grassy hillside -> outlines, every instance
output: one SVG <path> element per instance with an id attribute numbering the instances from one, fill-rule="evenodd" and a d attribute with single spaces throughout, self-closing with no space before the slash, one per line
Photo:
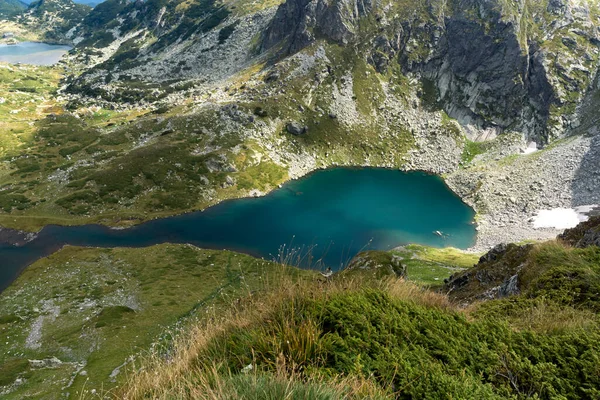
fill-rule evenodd
<path id="1" fill-rule="evenodd" d="M 323 286 L 302 282 L 280 286 L 262 296 L 245 299 L 220 320 L 203 322 L 179 338 L 167 363 L 159 352 L 154 353 L 116 394 L 117 398 L 194 398 L 211 399 L 242 398 L 301 398 L 334 399 L 361 398 L 432 399 L 594 399 L 600 397 L 600 321 L 598 310 L 600 299 L 600 247 L 582 243 L 583 239 L 598 238 L 599 217 L 566 232 L 560 240 L 532 245 L 499 247 L 483 256 L 475 267 L 453 274 L 441 291 L 436 292 L 396 277 L 399 256 L 407 274 L 422 274 L 436 263 L 457 268 L 467 266 L 474 258 L 451 250 L 433 250 L 411 245 L 387 257 L 370 251 L 355 258 L 376 271 L 354 267 L 349 274 L 338 274 Z M 502 294 L 503 282 L 514 282 L 514 267 L 519 276 L 512 290 Z M 381 276 L 386 260 L 392 267 L 388 276 Z"/>
<path id="2" fill-rule="evenodd" d="M 4 0 L 0 2 L 0 17 L 5 18 L 13 16 L 21 12 L 27 8 L 26 4 L 18 0 Z"/>
<path id="3" fill-rule="evenodd" d="M 129 371 L 134 356 L 169 343 L 172 336 L 196 320 L 218 315 L 219 309 L 257 290 L 266 290 L 281 273 L 294 280 L 299 276 L 312 276 L 308 271 L 286 269 L 280 266 L 244 255 L 223 251 L 200 250 L 191 246 L 162 245 L 146 249 L 85 249 L 69 247 L 28 267 L 18 279 L 0 295 L 0 398 L 21 399 L 27 397 L 58 399 L 67 394 L 75 396 L 84 389 L 99 391 L 113 387 Z"/>
<path id="4" fill-rule="evenodd" d="M 0 158 L 13 153 L 31 140 L 34 132 L 34 121 L 54 112 L 60 112 L 61 108 L 56 108 L 57 102 L 54 96 L 62 71 L 58 68 L 27 65 L 12 65 L 0 63 L 0 123 Z"/>
<path id="5" fill-rule="evenodd" d="M 0 174 L 0 225 L 34 231 L 48 223 L 71 224 L 98 222 L 110 225 L 130 224 L 153 218 L 206 208 L 224 199 L 248 196 L 253 192 L 266 193 L 289 179 L 291 175 L 333 165 L 365 165 L 400 167 L 404 164 L 407 152 L 414 144 L 414 137 L 397 121 L 398 129 L 393 132 L 394 140 L 382 141 L 374 125 L 349 127 L 339 118 L 332 118 L 322 110 L 330 108 L 325 102 L 318 107 L 300 110 L 291 91 L 301 97 L 312 91 L 297 78 L 289 86 L 289 91 L 259 102 L 255 101 L 227 103 L 209 102 L 199 105 L 193 102 L 170 109 L 163 108 L 154 110 L 139 108 L 120 111 L 80 105 L 76 111 L 61 107 L 50 113 L 40 113 L 29 118 L 27 125 L 28 137 L 18 140 L 14 135 L 6 135 L 14 144 L 0 156 L 4 167 Z M 357 96 L 367 115 L 371 110 L 370 100 L 380 88 L 380 82 L 363 78 L 371 68 L 363 64 L 356 66 Z M 312 134 L 298 137 L 286 133 L 286 122 L 295 119 L 306 121 Z M 13 118 L 21 113 L 19 106 L 6 103 L 8 114 Z M 129 81 L 128 86 L 135 93 L 136 84 Z M 330 50 L 335 54 L 343 50 L 336 47 Z M 0 89 L 0 93 L 11 92 L 12 88 Z M 333 85 L 335 78 L 330 76 L 326 80 Z M 439 136 L 452 135 L 443 129 Z M 324 91 L 334 90 L 330 85 Z"/>
<path id="6" fill-rule="evenodd" d="M 164 245 L 143 249 L 86 249 L 69 247 L 28 267 L 13 285 L 0 295 L 0 394 L 5 398 L 41 397 L 58 398 L 68 393 L 77 397 L 230 399 L 234 398 L 397 399 L 426 398 L 453 399 L 594 399 L 600 397 L 600 315 L 600 246 L 571 247 L 567 242 L 554 241 L 535 245 L 511 246 L 485 254 L 474 268 L 478 256 L 451 249 L 438 250 L 413 245 L 390 252 L 367 252 L 356 256 L 351 269 L 327 279 L 320 275 L 230 252 L 205 250 L 185 245 Z M 571 244 L 597 231 L 596 223 L 565 234 Z M 519 271 L 512 293 L 499 290 L 514 277 L 513 267 Z"/>
<path id="7" fill-rule="evenodd" d="M 247 299 L 220 320 L 200 324 L 176 343 L 175 352 L 167 361 L 158 353 L 143 363 L 144 368 L 116 393 L 117 398 L 243 398 L 277 398 L 277 393 L 299 399 L 311 390 L 311 398 L 488 399 L 560 398 L 569 399 L 593 399 L 599 396 L 600 378 L 598 364 L 600 340 L 597 314 L 588 314 L 588 325 L 565 324 L 559 329 L 548 329 L 557 310 L 574 314 L 586 311 L 575 304 L 567 305 L 559 301 L 560 292 L 547 285 L 545 300 L 555 305 L 554 311 L 545 315 L 548 325 L 527 327 L 517 323 L 539 310 L 539 304 L 527 303 L 526 297 L 518 296 L 510 300 L 523 312 L 519 319 L 507 319 L 500 313 L 489 312 L 496 306 L 507 308 L 506 301 L 493 301 L 464 310 L 452 304 L 447 297 L 398 279 L 371 280 L 354 276 L 348 279 L 340 277 L 325 285 L 304 284 L 286 285 L 263 296 Z M 600 273 L 599 264 L 588 264 L 597 278 Z"/>

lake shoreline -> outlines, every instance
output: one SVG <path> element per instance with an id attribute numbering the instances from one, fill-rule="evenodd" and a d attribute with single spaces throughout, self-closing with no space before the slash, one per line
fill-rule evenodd
<path id="1" fill-rule="evenodd" d="M 132 215 L 125 215 L 121 217 L 110 219 L 105 215 L 98 214 L 93 216 L 87 221 L 80 219 L 74 219 L 61 223 L 58 219 L 53 221 L 52 217 L 42 217 L 52 222 L 40 226 L 36 229 L 27 229 L 23 227 L 11 227 L 4 225 L 0 222 L 0 230 L 13 231 L 15 236 L 23 235 L 38 234 L 43 229 L 48 226 L 62 226 L 66 227 L 90 225 L 99 225 L 116 231 L 128 229 L 149 222 L 174 217 L 182 217 L 191 214 L 205 211 L 216 206 L 237 200 L 259 198 L 267 196 L 273 192 L 285 188 L 285 186 L 297 181 L 308 178 L 315 173 L 336 169 L 358 170 L 377 169 L 393 171 L 397 171 L 403 173 L 421 173 L 425 175 L 438 177 L 451 192 L 467 206 L 474 208 L 471 204 L 457 193 L 448 183 L 443 177 L 431 171 L 423 170 L 409 170 L 383 166 L 353 165 L 333 165 L 321 167 L 306 171 L 304 175 L 295 175 L 279 185 L 264 192 L 254 189 L 248 191 L 243 195 L 223 199 L 215 202 L 205 207 L 186 210 L 180 212 L 166 213 L 163 215 L 155 215 L 148 218 L 136 217 Z M 27 220 L 28 218 L 35 219 L 35 216 L 22 215 L 17 217 Z M 468 249 L 464 251 L 482 252 L 480 250 Z M 477 221 L 475 220 L 473 225 L 477 228 Z M 0 244 L 3 242 L 0 235 Z M 62 217 L 61 221 L 66 221 Z"/>
<path id="2" fill-rule="evenodd" d="M 54 221 L 41 227 L 37 230 L 28 230 L 0 227 L 0 232 L 10 232 L 5 234 L 8 240 L 4 240 L 0 234 L 0 243 L 14 241 L 18 245 L 26 242 L 25 237 L 32 237 L 48 226 L 71 226 L 98 225 L 117 231 L 121 231 L 150 222 L 173 217 L 184 217 L 194 213 L 203 212 L 216 206 L 239 200 L 265 197 L 277 190 L 284 189 L 286 185 L 309 177 L 317 172 L 341 168 L 350 170 L 377 169 L 396 171 L 404 173 L 421 173 L 426 175 L 439 177 L 448 189 L 465 204 L 473 208 L 477 214 L 474 224 L 477 233 L 474 245 L 461 251 L 472 253 L 478 253 L 487 252 L 497 244 L 527 241 L 543 241 L 555 238 L 563 230 L 552 228 L 534 228 L 528 217 L 522 216 L 515 221 L 508 229 L 491 219 L 489 215 L 481 214 L 478 210 L 477 204 L 473 202 L 469 195 L 464 195 L 464 190 L 451 179 L 448 179 L 428 170 L 410 170 L 387 167 L 360 165 L 332 165 L 306 170 L 304 174 L 296 174 L 278 186 L 266 192 L 262 192 L 255 190 L 250 190 L 244 195 L 223 199 L 203 208 L 192 209 L 181 212 L 150 217 L 146 219 L 130 216 L 122 218 L 109 220 L 105 219 L 76 222 L 72 224 Z M 94 217 L 105 218 L 99 214 Z"/>
<path id="3" fill-rule="evenodd" d="M 36 239 L 39 232 L 30 232 L 13 229 L 7 228 L 0 226 L 0 243 L 7 244 L 19 247 L 24 245 Z"/>
<path id="4" fill-rule="evenodd" d="M 339 269 L 356 254 L 365 249 L 390 250 L 398 246 L 413 243 L 434 247 L 453 247 L 467 249 L 477 240 L 474 222 L 475 212 L 454 193 L 439 176 L 423 172 L 408 172 L 387 168 L 329 168 L 314 172 L 303 179 L 290 180 L 280 188 L 264 196 L 227 200 L 205 210 L 152 220 L 126 229 L 117 229 L 98 224 L 70 226 L 47 225 L 36 234 L 29 235 L 15 230 L 5 230 L 4 247 L 0 246 L 0 256 L 6 260 L 5 278 L 11 270 L 19 269 L 65 245 L 81 247 L 146 247 L 163 243 L 186 243 L 202 248 L 227 249 L 266 259 L 284 260 L 290 257 L 303 259 L 302 266 L 309 267 L 324 265 Z M 6 246 L 9 239 L 11 246 Z"/>
<path id="5" fill-rule="evenodd" d="M 0 44 L 0 62 L 2 62 L 14 65 L 21 64 L 25 64 L 41 66 L 51 66 L 56 64 L 74 47 L 66 44 L 56 44 L 48 42 L 26 41 L 14 43 L 4 43 Z"/>

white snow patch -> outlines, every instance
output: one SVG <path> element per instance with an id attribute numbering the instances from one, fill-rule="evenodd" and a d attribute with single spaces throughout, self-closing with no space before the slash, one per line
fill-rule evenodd
<path id="1" fill-rule="evenodd" d="M 523 152 L 525 154 L 530 154 L 534 153 L 538 151 L 537 144 L 534 142 L 530 142 L 528 146 Z"/>
<path id="2" fill-rule="evenodd" d="M 540 210 L 537 215 L 533 220 L 533 225 L 535 229 L 544 228 L 567 229 L 573 228 L 581 222 L 587 221 L 589 218 L 587 214 L 598 206 L 594 205 L 587 205 L 573 208 L 557 208 L 549 210 Z"/>

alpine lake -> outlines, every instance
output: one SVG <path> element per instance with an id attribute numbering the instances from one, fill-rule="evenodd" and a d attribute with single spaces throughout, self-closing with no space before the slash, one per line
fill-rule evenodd
<path id="1" fill-rule="evenodd" d="M 264 197 L 229 200 L 205 210 L 151 221 L 126 229 L 115 229 L 99 225 L 67 226 L 49 225 L 42 229 L 35 239 L 21 246 L 0 242 L 0 289 L 8 286 L 25 267 L 38 259 L 49 255 L 66 245 L 94 247 L 144 247 L 162 243 L 186 243 L 203 248 L 232 250 L 303 267 L 340 269 L 357 253 L 364 250 L 387 250 L 410 243 L 439 247 L 453 247 L 465 249 L 473 245 L 476 237 L 475 212 L 447 187 L 440 177 L 420 172 L 402 172 L 397 170 L 373 168 L 334 168 L 314 172 L 301 179 L 291 181 Z"/>
<path id="2" fill-rule="evenodd" d="M 5 62 L 13 64 L 18 63 L 47 66 L 56 64 L 72 47 L 64 45 L 59 45 L 37 42 L 19 42 L 14 44 L 0 44 L 0 62 Z"/>

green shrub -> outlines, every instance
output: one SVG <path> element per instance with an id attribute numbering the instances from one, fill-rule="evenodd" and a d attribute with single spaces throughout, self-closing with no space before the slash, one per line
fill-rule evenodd
<path id="1" fill-rule="evenodd" d="M 11 212 L 13 208 L 24 209 L 28 208 L 31 204 L 31 200 L 25 196 L 21 194 L 0 194 L 0 208 L 7 212 Z"/>
<path id="2" fill-rule="evenodd" d="M 102 309 L 102 311 L 98 314 L 96 318 L 95 327 L 98 328 L 117 323 L 123 319 L 127 315 L 135 313 L 134 309 L 124 306 L 110 306 Z"/>
<path id="3" fill-rule="evenodd" d="M 600 247 L 592 246 L 583 249 L 569 248 L 554 242 L 550 242 L 536 247 L 530 256 L 530 260 L 526 268 L 519 274 L 522 290 L 527 297 L 534 298 L 544 297 L 563 305 L 587 308 L 600 313 Z"/>
<path id="4" fill-rule="evenodd" d="M 298 382 L 292 382 L 285 380 L 279 380 L 271 375 L 247 376 L 239 375 L 226 380 L 223 384 L 221 393 L 223 398 L 238 399 L 272 399 L 307 400 L 305 399 L 318 400 L 337 400 L 348 399 L 348 397 L 342 392 L 323 384 L 314 384 Z"/>
<path id="5" fill-rule="evenodd" d="M 327 299 L 297 299 L 284 302 L 264 321 L 243 329 L 235 329 L 217 338 L 198 360 L 199 365 L 208 360 L 223 360 L 228 369 L 236 373 L 249 363 L 268 371 L 274 371 L 283 364 L 293 372 L 306 375 L 373 377 L 383 387 L 394 387 L 399 398 L 474 399 L 538 398 L 591 399 L 600 397 L 600 377 L 598 370 L 600 336 L 598 332 L 573 331 L 555 335 L 537 334 L 529 331 L 515 332 L 507 324 L 492 320 L 469 322 L 460 314 L 422 306 L 395 299 L 382 290 L 367 290 L 336 294 Z"/>
<path id="6" fill-rule="evenodd" d="M 223 44 L 231 35 L 235 30 L 238 24 L 237 20 L 236 22 L 229 25 L 223 28 L 219 31 L 219 35 L 218 38 L 219 44 Z"/>
<path id="7" fill-rule="evenodd" d="M 10 359 L 4 362 L 4 364 L 0 365 L 0 386 L 5 386 L 13 383 L 17 378 L 21 374 L 25 372 L 29 369 L 29 363 L 27 359 L 17 358 L 13 358 L 15 359 Z"/>
<path id="8" fill-rule="evenodd" d="M 21 318 L 13 314 L 7 314 L 9 315 L 4 315 L 0 316 L 0 325 L 5 324 L 21 321 Z"/>

